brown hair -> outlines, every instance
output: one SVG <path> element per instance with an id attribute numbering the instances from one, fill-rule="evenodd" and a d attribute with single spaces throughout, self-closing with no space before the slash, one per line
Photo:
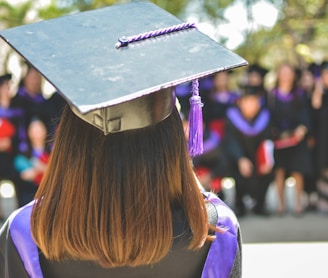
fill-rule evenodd
<path id="1" fill-rule="evenodd" d="M 31 229 L 34 240 L 45 256 L 52 260 L 75 259 L 96 261 L 104 267 L 113 267 L 127 265 L 133 266 L 158 262 L 169 252 L 172 243 L 173 235 L 171 206 L 179 203 L 184 210 L 192 232 L 189 248 L 195 250 L 201 247 L 208 233 L 207 216 L 204 201 L 196 182 L 187 150 L 182 125 L 178 112 L 174 110 L 168 118 L 156 125 L 141 129 L 111 134 L 104 136 L 101 131 L 83 121 L 73 114 L 67 107 L 62 116 L 47 171 L 35 197 L 36 201 L 32 212 Z"/>

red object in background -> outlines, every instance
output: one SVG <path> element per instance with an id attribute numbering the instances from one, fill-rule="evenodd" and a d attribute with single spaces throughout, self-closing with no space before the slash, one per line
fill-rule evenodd
<path id="1" fill-rule="evenodd" d="M 274 143 L 270 140 L 264 140 L 259 146 L 256 153 L 257 165 L 257 171 L 259 175 L 267 174 L 267 170 L 268 168 L 272 168 L 274 164 L 274 154 L 273 156 L 274 148 Z"/>
<path id="2" fill-rule="evenodd" d="M 50 155 L 47 153 L 43 153 L 39 158 L 40 162 L 44 164 L 47 164 L 49 160 Z M 35 177 L 34 182 L 37 185 L 39 185 L 42 180 L 44 173 L 45 172 L 41 172 Z"/>
<path id="3" fill-rule="evenodd" d="M 15 134 L 16 130 L 12 123 L 6 119 L 4 118 L 0 118 L 0 138 L 10 138 Z"/>
<path id="4" fill-rule="evenodd" d="M 213 179 L 212 178 L 211 187 L 211 191 L 213 191 L 215 193 L 221 192 L 222 188 L 222 184 L 221 183 L 222 179 L 221 177 L 217 177 Z"/>
<path id="5" fill-rule="evenodd" d="M 209 129 L 217 133 L 220 137 L 221 138 L 223 138 L 224 134 L 225 124 L 225 120 L 221 119 L 216 119 L 218 120 L 213 120 L 209 122 Z"/>
<path id="6" fill-rule="evenodd" d="M 222 178 L 220 177 L 214 177 L 216 178 L 212 178 L 209 185 L 212 192 L 217 193 L 221 191 L 222 190 L 222 186 L 221 184 Z M 196 174 L 201 180 L 205 175 L 209 175 L 210 174 L 210 170 L 207 168 L 203 167 L 200 167 L 196 168 Z"/>

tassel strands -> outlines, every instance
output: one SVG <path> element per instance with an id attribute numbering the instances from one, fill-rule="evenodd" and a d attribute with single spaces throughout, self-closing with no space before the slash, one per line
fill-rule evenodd
<path id="1" fill-rule="evenodd" d="M 191 157 L 194 157 L 203 153 L 203 123 L 202 110 L 203 104 L 199 95 L 199 84 L 198 79 L 192 81 L 192 95 L 190 99 L 190 103 L 189 124 L 189 139 L 188 146 Z"/>

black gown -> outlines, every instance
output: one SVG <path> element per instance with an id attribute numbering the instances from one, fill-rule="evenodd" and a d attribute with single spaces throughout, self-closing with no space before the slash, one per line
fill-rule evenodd
<path id="1" fill-rule="evenodd" d="M 238 107 L 232 107 L 227 112 L 227 120 L 226 124 L 224 145 L 230 161 L 231 172 L 233 177 L 235 180 L 236 191 L 235 210 L 239 215 L 243 215 L 245 212 L 245 207 L 243 201 L 244 195 L 250 195 L 256 202 L 254 210 L 260 214 L 264 212 L 265 198 L 268 187 L 273 178 L 271 172 L 263 175 L 257 171 L 258 163 L 257 152 L 261 144 L 262 143 L 267 140 L 272 143 L 272 137 L 270 121 L 270 115 L 269 110 L 263 107 L 251 122 L 244 118 Z M 241 157 L 244 157 L 250 160 L 254 166 L 252 175 L 249 177 L 243 177 L 239 171 L 238 162 Z"/>
<path id="2" fill-rule="evenodd" d="M 300 125 L 304 125 L 309 130 L 311 131 L 309 114 L 305 96 L 303 92 L 299 90 L 286 96 L 281 94 L 278 89 L 276 89 L 269 93 L 268 103 L 272 114 L 272 124 L 276 139 L 278 139 L 286 133 L 291 133 Z M 284 169 L 289 175 L 293 172 L 298 172 L 304 175 L 311 175 L 313 171 L 311 161 L 310 152 L 307 146 L 306 136 L 301 142 L 293 146 L 288 147 L 275 150 L 275 167 Z"/>

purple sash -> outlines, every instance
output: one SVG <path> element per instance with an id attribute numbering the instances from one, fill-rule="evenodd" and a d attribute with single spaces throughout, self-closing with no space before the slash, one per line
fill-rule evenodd
<path id="1" fill-rule="evenodd" d="M 261 132 L 268 126 L 270 118 L 270 114 L 268 110 L 267 109 L 263 109 L 260 113 L 255 120 L 256 121 L 252 124 L 245 119 L 238 108 L 234 107 L 229 109 L 228 108 L 227 115 L 228 117 L 235 127 L 243 133 L 249 136 L 255 136 Z"/>
<path id="2" fill-rule="evenodd" d="M 212 243 L 208 253 L 207 258 L 203 270 L 201 278 L 228 278 L 232 270 L 238 249 L 238 222 L 236 217 L 230 208 L 221 200 L 213 193 L 207 192 L 202 193 L 207 196 L 207 200 L 214 204 L 217 210 L 218 214 L 218 222 L 216 226 L 226 231 L 224 233 L 220 233 L 216 232 L 216 239 Z"/>
<path id="3" fill-rule="evenodd" d="M 234 263 L 238 248 L 238 237 L 237 233 L 238 229 L 238 222 L 232 211 L 215 194 L 207 192 L 204 192 L 208 200 L 215 205 L 218 213 L 218 221 L 217 226 L 226 231 L 223 233 L 216 233 L 216 239 L 211 244 L 203 270 L 201 278 L 228 278 L 232 270 Z M 27 272 L 31 278 L 43 278 L 43 276 L 39 260 L 39 251 L 32 238 L 30 230 L 30 217 L 34 202 L 33 200 L 32 202 L 18 210 L 10 225 L 10 235 Z"/>

